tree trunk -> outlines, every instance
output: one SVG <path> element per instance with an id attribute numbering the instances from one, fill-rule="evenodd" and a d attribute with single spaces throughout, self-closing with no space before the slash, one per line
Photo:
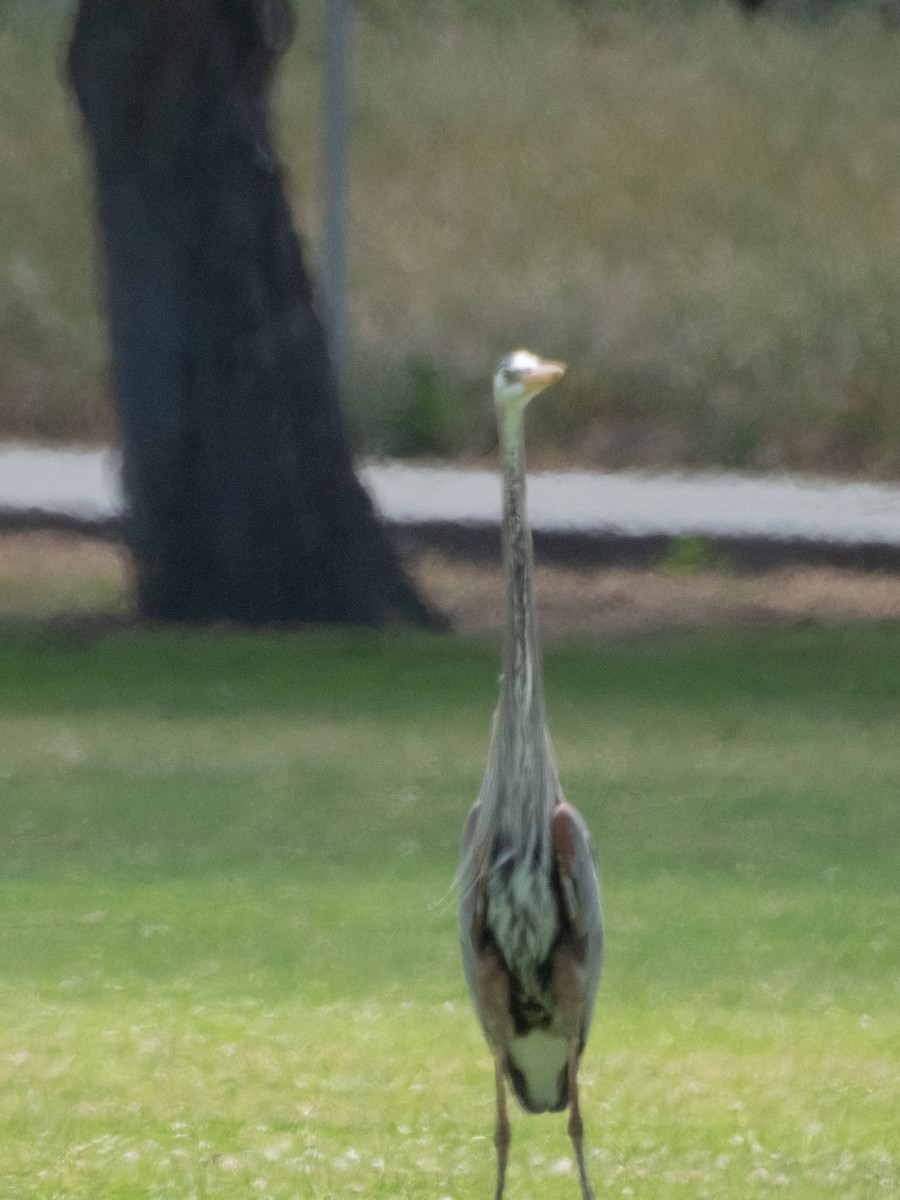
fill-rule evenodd
<path id="1" fill-rule="evenodd" d="M 378 624 L 397 619 L 430 625 L 436 616 L 417 596 L 354 471 L 337 389 L 297 237 L 294 232 L 268 127 L 271 74 L 293 31 L 287 0 L 81 0 L 70 49 L 69 70 L 93 151 L 116 399 L 124 443 L 123 473 L 129 541 L 135 562 L 139 611 L 150 620 L 202 622 L 225 619 L 249 625 L 303 621 Z"/>

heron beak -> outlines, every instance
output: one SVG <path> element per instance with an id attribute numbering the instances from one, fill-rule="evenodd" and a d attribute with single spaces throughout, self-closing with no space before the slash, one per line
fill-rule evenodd
<path id="1" fill-rule="evenodd" d="M 540 366 L 529 372 L 527 378 L 523 380 L 523 385 L 529 394 L 533 396 L 547 387 L 556 382 L 563 376 L 567 367 L 562 363 L 550 360 L 542 360 Z"/>

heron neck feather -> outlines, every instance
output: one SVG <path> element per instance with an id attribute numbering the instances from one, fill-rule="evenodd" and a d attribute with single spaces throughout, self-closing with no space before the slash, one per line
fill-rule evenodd
<path id="1" fill-rule="evenodd" d="M 532 537 L 527 514 L 523 413 L 521 409 L 506 409 L 498 412 L 503 463 L 503 515 L 502 536 L 507 608 L 497 733 L 511 743 L 515 760 L 526 766 L 522 756 L 545 756 L 546 732 L 541 665 L 533 591 L 533 554 Z"/>

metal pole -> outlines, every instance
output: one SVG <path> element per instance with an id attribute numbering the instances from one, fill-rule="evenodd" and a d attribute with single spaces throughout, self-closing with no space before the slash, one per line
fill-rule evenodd
<path id="1" fill-rule="evenodd" d="M 325 0 L 324 57 L 322 91 L 322 170 L 321 215 L 323 238 L 323 275 L 328 343 L 334 369 L 340 382 L 345 366 L 347 343 L 347 235 L 349 220 L 349 202 L 348 193 L 351 116 L 350 92 L 352 23 L 352 0 Z"/>

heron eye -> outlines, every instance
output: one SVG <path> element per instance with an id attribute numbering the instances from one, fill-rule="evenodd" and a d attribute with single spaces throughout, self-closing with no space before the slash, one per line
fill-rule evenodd
<path id="1" fill-rule="evenodd" d="M 520 372 L 510 368 L 505 368 L 502 373 L 504 382 L 509 383 L 516 382 L 519 378 Z"/>

